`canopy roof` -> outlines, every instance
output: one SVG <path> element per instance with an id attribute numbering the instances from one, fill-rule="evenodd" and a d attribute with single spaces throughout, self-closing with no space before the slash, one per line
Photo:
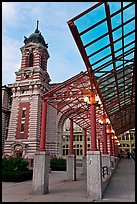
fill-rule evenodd
<path id="1" fill-rule="evenodd" d="M 105 109 L 109 117 L 116 134 L 122 133 L 134 127 L 135 127 L 135 2 L 109 2 L 111 3 L 104 2 L 100 2 L 96 4 L 72 19 L 68 21 L 68 24 L 88 71 L 91 70 L 92 74 L 92 79 L 95 85 L 98 84 L 97 89 L 103 103 Z"/>
<path id="2" fill-rule="evenodd" d="M 91 88 L 89 73 L 86 70 L 85 72 L 81 72 L 73 77 L 66 81 L 65 81 L 54 88 L 42 95 L 43 99 L 47 100 L 48 103 L 66 116 L 66 118 L 73 118 L 73 121 L 77 124 L 82 128 L 88 130 L 86 131 L 90 132 L 90 118 L 89 109 L 90 107 L 88 103 L 84 101 L 84 97 L 87 95 Z M 95 87 L 93 87 L 95 96 L 99 103 L 97 104 L 96 113 L 97 134 L 97 138 L 101 138 L 102 132 L 101 126 L 99 123 L 99 119 L 102 117 L 103 113 L 103 105 L 100 100 L 97 92 Z"/>
<path id="3" fill-rule="evenodd" d="M 96 118 L 97 130 L 97 139 L 102 135 L 102 129 L 98 121 L 101 119 L 104 111 L 111 122 L 112 126 L 117 136 L 124 132 L 135 127 L 135 21 L 135 14 L 134 3 L 126 2 L 115 2 L 110 3 L 102 2 L 96 4 L 87 10 L 67 22 L 86 66 L 87 70 L 88 71 L 82 72 L 52 89 L 48 92 L 42 95 L 42 98 L 48 100 L 48 103 L 64 114 L 69 118 L 73 118 L 73 121 L 81 127 L 90 131 L 90 124 L 89 105 L 84 100 L 84 93 L 86 93 L 92 89 L 92 82 L 94 85 L 94 90 L 95 96 L 101 100 L 101 105 L 97 107 L 97 114 Z"/>

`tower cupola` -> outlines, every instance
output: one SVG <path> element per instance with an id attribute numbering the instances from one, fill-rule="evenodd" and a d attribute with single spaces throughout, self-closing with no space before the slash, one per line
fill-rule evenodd
<path id="1" fill-rule="evenodd" d="M 40 43 L 47 48 L 48 48 L 48 44 L 46 43 L 45 42 L 44 38 L 38 28 L 38 24 L 39 22 L 37 19 L 37 26 L 34 32 L 35 33 L 33 33 L 27 38 L 28 37 L 24 36 L 25 39 L 24 40 L 25 45 L 31 42 L 36 43 Z"/>

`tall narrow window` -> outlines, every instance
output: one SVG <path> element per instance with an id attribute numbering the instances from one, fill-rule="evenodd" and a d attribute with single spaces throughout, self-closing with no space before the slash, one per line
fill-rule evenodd
<path id="1" fill-rule="evenodd" d="M 25 118 L 26 110 L 25 108 L 22 112 L 22 118 Z"/>
<path id="2" fill-rule="evenodd" d="M 24 123 L 21 123 L 21 128 L 20 132 L 24 132 Z"/>
<path id="3" fill-rule="evenodd" d="M 30 53 L 29 58 L 29 67 L 32 67 L 33 65 L 33 57 L 34 59 L 33 53 Z"/>

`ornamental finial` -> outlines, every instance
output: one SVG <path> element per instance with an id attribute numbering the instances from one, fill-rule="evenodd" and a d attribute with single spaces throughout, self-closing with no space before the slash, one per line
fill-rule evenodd
<path id="1" fill-rule="evenodd" d="M 37 19 L 37 28 L 36 28 L 38 31 L 38 26 L 39 22 Z"/>

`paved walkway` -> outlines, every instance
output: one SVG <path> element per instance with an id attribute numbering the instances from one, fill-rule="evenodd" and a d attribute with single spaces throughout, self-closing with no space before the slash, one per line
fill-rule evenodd
<path id="1" fill-rule="evenodd" d="M 86 191 L 86 179 L 85 175 L 82 174 L 82 169 L 81 167 L 77 167 L 77 180 L 75 181 L 66 181 L 66 172 L 57 171 L 53 171 L 50 173 L 49 182 L 49 193 L 45 195 L 33 195 L 32 192 L 32 181 L 27 181 L 19 183 L 3 182 L 2 183 L 2 202 L 91 202 L 88 198 L 87 200 Z M 102 202 L 135 202 L 135 164 L 133 160 L 131 159 L 122 159 L 119 163 L 113 175 L 101 201 Z"/>
<path id="2" fill-rule="evenodd" d="M 133 159 L 121 159 L 110 181 L 104 193 L 103 198 L 101 201 L 102 202 L 135 202 L 135 163 Z"/>

